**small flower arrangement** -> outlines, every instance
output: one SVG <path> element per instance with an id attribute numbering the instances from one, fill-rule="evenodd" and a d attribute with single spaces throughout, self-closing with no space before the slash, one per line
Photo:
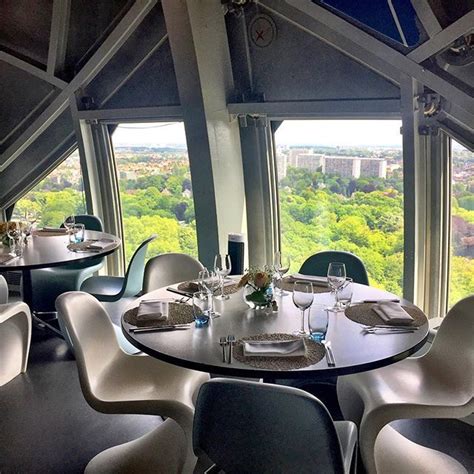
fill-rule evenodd
<path id="1" fill-rule="evenodd" d="M 10 239 L 8 235 L 8 230 L 12 228 L 17 225 L 18 225 L 18 222 L 8 221 L 10 222 L 0 222 L 0 244 L 2 244 L 8 247 L 10 243 Z M 26 228 L 25 224 L 20 222 L 20 227 L 23 232 Z"/>
<path id="2" fill-rule="evenodd" d="M 272 286 L 272 272 L 269 268 L 265 267 L 262 269 L 258 267 L 250 267 L 246 274 L 242 277 L 237 286 L 240 288 L 246 287 L 244 297 L 247 304 L 252 307 L 265 307 L 271 305 L 273 297 Z"/>

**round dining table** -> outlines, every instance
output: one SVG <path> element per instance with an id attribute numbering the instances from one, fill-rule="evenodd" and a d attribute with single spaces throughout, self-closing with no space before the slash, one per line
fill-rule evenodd
<path id="1" fill-rule="evenodd" d="M 233 335 L 238 339 L 261 334 L 283 333 L 290 334 L 301 327 L 301 313 L 293 304 L 291 294 L 275 297 L 279 310 L 268 312 L 248 308 L 243 299 L 242 289 L 223 302 L 216 299 L 216 310 L 221 314 L 218 318 L 211 319 L 208 326 L 196 327 L 193 323 L 189 329 L 182 330 L 136 333 L 131 331 L 134 327 L 126 322 L 122 315 L 122 331 L 129 342 L 148 355 L 178 366 L 225 376 L 235 376 L 257 378 L 262 378 L 266 381 L 271 381 L 277 378 L 328 377 L 365 371 L 388 365 L 403 359 L 417 351 L 426 342 L 429 332 L 428 320 L 412 332 L 396 334 L 368 334 L 362 325 L 349 319 L 344 312 L 329 312 L 329 321 L 326 340 L 330 341 L 335 361 L 335 366 L 330 366 L 325 357 L 315 364 L 303 368 L 279 370 L 257 368 L 233 358 L 230 364 L 223 361 L 222 350 L 219 341 L 222 336 Z M 394 299 L 395 295 L 379 289 L 359 284 L 354 284 L 353 301 Z M 180 302 L 179 296 L 163 288 L 146 294 L 129 305 L 127 311 L 139 305 L 141 300 L 146 300 L 175 297 Z M 313 305 L 330 305 L 335 301 L 328 289 L 325 293 L 315 293 Z M 413 305 L 402 300 L 402 305 Z"/>
<path id="2" fill-rule="evenodd" d="M 114 235 L 103 232 L 86 230 L 84 236 L 84 241 L 93 240 L 107 242 L 107 246 L 102 249 L 95 249 L 92 251 L 83 251 L 77 252 L 73 251 L 68 248 L 69 240 L 69 235 L 59 229 L 57 232 L 36 230 L 29 236 L 21 257 L 16 257 L 5 263 L 0 263 L 0 272 L 22 271 L 22 275 L 23 301 L 31 307 L 33 292 L 31 274 L 31 270 L 43 268 L 56 267 L 73 263 L 83 263 L 90 259 L 95 259 L 106 256 L 114 252 L 121 244 L 121 240 Z M 0 246 L 0 256 L 8 254 L 9 248 L 5 246 Z M 41 323 L 46 325 L 54 331 L 58 333 L 57 329 L 52 326 L 47 325 L 44 321 L 40 320 Z"/>

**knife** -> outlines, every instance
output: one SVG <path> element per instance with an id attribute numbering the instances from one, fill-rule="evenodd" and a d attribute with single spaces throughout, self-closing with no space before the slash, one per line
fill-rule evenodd
<path id="1" fill-rule="evenodd" d="M 393 298 L 395 299 L 378 299 L 380 300 L 372 299 L 368 299 L 360 301 L 355 301 L 351 302 L 351 305 L 367 303 L 382 303 L 389 302 L 400 303 L 400 301 L 401 300 Z"/>
<path id="2" fill-rule="evenodd" d="M 138 333 L 142 333 L 151 332 L 162 331 L 183 330 L 191 328 L 191 324 L 182 324 L 180 325 L 176 325 L 158 326 L 146 327 L 136 328 L 132 328 L 131 327 L 130 332 L 137 334 Z"/>
<path id="3" fill-rule="evenodd" d="M 191 293 L 179 290 L 174 288 L 168 287 L 167 290 L 168 291 L 178 294 L 182 296 L 186 296 L 186 297 L 190 298 L 194 295 Z"/>

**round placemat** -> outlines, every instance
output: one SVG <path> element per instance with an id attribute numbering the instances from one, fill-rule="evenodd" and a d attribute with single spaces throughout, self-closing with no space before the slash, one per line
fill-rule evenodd
<path id="1" fill-rule="evenodd" d="M 324 346 L 307 338 L 303 339 L 307 353 L 303 356 L 293 357 L 252 357 L 244 356 L 243 348 L 244 342 L 255 341 L 280 341 L 297 340 L 301 338 L 295 335 L 280 333 L 273 334 L 261 334 L 252 336 L 248 336 L 242 339 L 237 340 L 234 346 L 233 354 L 236 360 L 256 368 L 262 369 L 281 370 L 290 370 L 304 368 L 316 364 L 324 357 L 325 353 Z"/>
<path id="2" fill-rule="evenodd" d="M 372 303 L 360 303 L 362 304 L 357 304 L 345 309 L 345 315 L 354 322 L 366 325 L 377 325 L 386 323 L 371 309 L 375 305 Z M 401 306 L 414 320 L 412 324 L 413 326 L 418 327 L 426 323 L 427 319 L 424 313 L 418 308 L 414 306 Z"/>
<path id="3" fill-rule="evenodd" d="M 290 279 L 286 278 L 288 279 L 283 279 L 282 282 L 281 286 L 284 291 L 290 291 L 292 292 L 294 288 L 294 280 Z M 326 286 L 318 285 L 317 285 L 313 284 L 313 293 L 323 293 L 332 291 Z"/>
<path id="4" fill-rule="evenodd" d="M 194 322 L 193 310 L 191 305 L 170 302 L 168 308 L 168 318 L 165 320 L 158 320 L 148 319 L 145 321 L 141 321 L 137 320 L 138 306 L 135 307 L 125 312 L 123 317 L 125 322 L 132 325 L 140 327 L 154 326 L 176 324 L 185 324 Z"/>

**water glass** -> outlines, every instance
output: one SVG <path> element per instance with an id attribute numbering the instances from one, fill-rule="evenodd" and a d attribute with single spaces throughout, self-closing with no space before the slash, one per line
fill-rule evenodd
<path id="1" fill-rule="evenodd" d="M 226 277 L 230 274 L 232 268 L 231 263 L 230 257 L 228 254 L 224 255 L 223 254 L 219 254 L 215 256 L 214 263 L 214 271 L 218 274 L 220 281 L 220 295 L 216 296 L 216 299 L 223 300 L 229 299 L 229 295 L 224 295 L 224 281 Z"/>
<path id="2" fill-rule="evenodd" d="M 21 232 L 16 236 L 10 240 L 10 254 L 18 257 L 22 257 L 24 251 L 25 243 L 24 237 L 22 233 Z"/>
<path id="3" fill-rule="evenodd" d="M 210 311 L 209 313 L 212 318 L 220 317 L 220 313 L 216 312 L 214 308 L 214 294 L 215 290 L 219 287 L 219 279 L 218 275 L 214 272 L 210 272 L 206 269 L 199 272 L 198 281 L 199 289 L 201 292 L 205 292 L 209 293 L 210 297 Z"/>
<path id="4" fill-rule="evenodd" d="M 338 300 L 340 304 L 343 308 L 349 307 L 352 300 L 353 290 L 353 280 L 350 278 L 346 278 L 346 280 L 343 286 L 339 289 L 338 296 Z"/>
<path id="5" fill-rule="evenodd" d="M 311 339 L 316 342 L 320 342 L 324 340 L 326 336 L 328 325 L 329 316 L 327 308 L 323 305 L 315 305 L 317 306 L 312 306 L 310 314 L 308 318 L 308 323 L 310 335 Z"/>
<path id="6" fill-rule="evenodd" d="M 85 232 L 85 228 L 84 224 L 75 224 L 71 227 L 69 235 L 69 241 L 72 243 L 79 243 L 84 241 Z"/>
<path id="7" fill-rule="evenodd" d="M 342 307 L 340 303 L 338 294 L 340 290 L 346 281 L 346 269 L 344 263 L 336 262 L 331 262 L 328 267 L 327 276 L 329 286 L 335 294 L 336 303 L 335 303 L 334 307 L 328 309 L 335 311 L 339 311 Z"/>
<path id="8" fill-rule="evenodd" d="M 301 326 L 300 330 L 293 332 L 294 335 L 307 336 L 308 334 L 305 329 L 305 317 L 304 319 L 305 310 L 311 307 L 314 298 L 313 291 L 312 283 L 303 281 L 297 281 L 294 283 L 293 298 L 293 302 L 301 311 Z"/>
<path id="9" fill-rule="evenodd" d="M 193 314 L 195 322 L 195 327 L 202 327 L 207 325 L 209 321 L 210 315 L 210 301 L 212 297 L 207 291 L 199 291 L 193 294 Z"/>

